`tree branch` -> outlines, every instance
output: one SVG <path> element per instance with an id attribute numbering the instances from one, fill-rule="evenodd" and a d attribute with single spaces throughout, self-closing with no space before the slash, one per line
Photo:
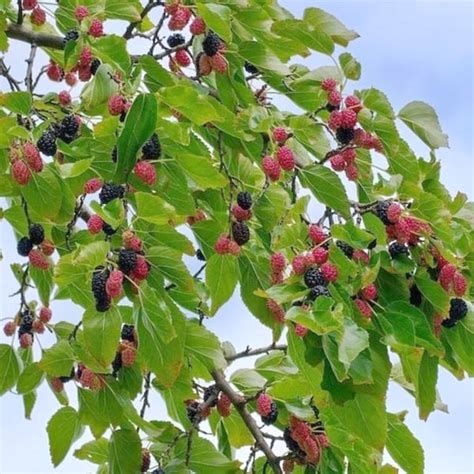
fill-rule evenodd
<path id="1" fill-rule="evenodd" d="M 247 410 L 245 406 L 245 400 L 236 392 L 225 378 L 222 372 L 214 369 L 211 374 L 215 381 L 217 386 L 222 392 L 226 394 L 239 414 L 249 430 L 252 434 L 258 446 L 265 455 L 268 461 L 268 465 L 272 468 L 275 473 L 282 474 L 282 472 L 278 457 L 273 452 L 256 423 L 254 419 Z"/>
<path id="2" fill-rule="evenodd" d="M 278 350 L 286 352 L 288 346 L 281 344 L 272 343 L 268 346 L 260 348 L 254 349 L 248 347 L 243 351 L 227 357 L 226 358 L 227 362 L 231 362 L 237 359 L 246 357 L 250 357 L 258 355 L 265 354 L 273 350 Z"/>
<path id="3" fill-rule="evenodd" d="M 62 50 L 64 47 L 63 37 L 58 35 L 43 33 L 38 33 L 26 27 L 12 23 L 8 23 L 6 30 L 7 37 L 42 47 Z"/>
<path id="4" fill-rule="evenodd" d="M 154 8 L 158 6 L 163 5 L 163 2 L 159 1 L 149 0 L 147 4 L 143 9 L 140 15 L 140 21 L 134 22 L 129 24 L 124 34 L 123 33 L 123 38 L 127 39 L 127 40 L 131 38 L 134 30 L 135 29 L 137 25 L 139 25 L 146 15 Z"/>

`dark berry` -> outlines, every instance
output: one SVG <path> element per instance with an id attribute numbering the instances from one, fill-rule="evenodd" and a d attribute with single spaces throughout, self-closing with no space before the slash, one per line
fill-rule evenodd
<path id="1" fill-rule="evenodd" d="M 250 193 L 248 192 L 239 192 L 237 196 L 237 202 L 240 207 L 245 210 L 249 210 L 252 206 L 252 197 Z"/>
<path id="2" fill-rule="evenodd" d="M 110 308 L 111 304 L 111 299 L 106 295 L 96 300 L 96 310 L 99 312 L 104 312 L 108 310 Z"/>
<path id="3" fill-rule="evenodd" d="M 56 137 L 53 132 L 49 131 L 45 131 L 37 141 L 37 147 L 41 153 L 47 156 L 54 156 L 57 150 L 56 141 Z"/>
<path id="4" fill-rule="evenodd" d="M 244 67 L 245 71 L 250 74 L 256 74 L 259 72 L 258 68 L 251 64 L 252 63 L 246 62 L 245 61 Z"/>
<path id="5" fill-rule="evenodd" d="M 39 245 L 43 242 L 45 237 L 44 230 L 43 226 L 39 224 L 32 224 L 29 229 L 29 237 L 31 241 L 34 245 Z"/>
<path id="6" fill-rule="evenodd" d="M 375 239 L 373 240 L 368 244 L 367 249 L 371 250 L 375 248 L 377 244 L 377 240 Z"/>
<path id="7" fill-rule="evenodd" d="M 338 128 L 336 132 L 336 137 L 338 142 L 343 145 L 349 144 L 353 139 L 354 137 L 354 129 L 352 128 Z"/>
<path id="8" fill-rule="evenodd" d="M 112 151 L 111 157 L 113 162 L 116 163 L 117 161 L 117 152 L 118 154 L 117 146 L 114 146 L 113 150 Z"/>
<path id="9" fill-rule="evenodd" d="M 462 320 L 467 315 L 468 309 L 467 303 L 463 299 L 457 298 L 453 298 L 450 302 L 449 319 L 456 321 Z"/>
<path id="10" fill-rule="evenodd" d="M 336 244 L 337 247 L 350 259 L 352 259 L 354 251 L 354 250 L 355 249 L 345 242 L 341 241 L 337 241 Z"/>
<path id="11" fill-rule="evenodd" d="M 204 402 L 208 401 L 210 397 L 211 397 L 215 398 L 209 406 L 213 407 L 217 405 L 218 397 L 220 391 L 217 387 L 216 385 L 211 385 L 204 390 L 203 398 Z"/>
<path id="12" fill-rule="evenodd" d="M 29 238 L 27 237 L 22 237 L 18 242 L 17 247 L 17 251 L 20 256 L 26 257 L 32 249 L 33 248 L 33 244 Z"/>
<path id="13" fill-rule="evenodd" d="M 274 424 L 278 417 L 278 408 L 275 402 L 273 401 L 272 400 L 271 409 L 271 410 L 269 414 L 265 416 L 261 416 L 262 421 L 265 425 L 269 425 Z"/>
<path id="14" fill-rule="evenodd" d="M 57 136 L 67 143 L 70 143 L 76 136 L 79 129 L 79 124 L 74 115 L 66 115 L 61 122 L 59 135 Z"/>
<path id="15" fill-rule="evenodd" d="M 119 120 L 122 124 L 125 120 L 127 115 L 127 112 L 126 111 L 122 111 L 119 118 Z"/>
<path id="16" fill-rule="evenodd" d="M 201 249 L 197 249 L 196 254 L 196 258 L 201 261 L 206 261 L 206 258 Z"/>
<path id="17" fill-rule="evenodd" d="M 339 109 L 340 107 L 340 106 L 328 103 L 326 105 L 326 110 L 330 112 L 332 112 Z"/>
<path id="18" fill-rule="evenodd" d="M 315 267 L 311 267 L 305 272 L 304 277 L 304 281 L 307 287 L 312 288 L 319 286 L 327 286 L 328 284 L 327 280 L 324 277 L 321 271 Z"/>
<path id="19" fill-rule="evenodd" d="M 121 339 L 126 340 L 131 342 L 135 342 L 135 330 L 133 325 L 124 324 L 122 328 L 121 335 Z"/>
<path id="20" fill-rule="evenodd" d="M 98 58 L 94 58 L 91 63 L 90 68 L 92 75 L 95 75 L 97 71 L 101 64 L 101 62 Z"/>
<path id="21" fill-rule="evenodd" d="M 290 428 L 285 428 L 283 435 L 284 440 L 288 449 L 292 452 L 303 458 L 304 458 L 305 454 L 300 448 L 298 442 L 294 440 L 291 436 L 291 432 Z"/>
<path id="22" fill-rule="evenodd" d="M 185 39 L 184 36 L 179 33 L 175 33 L 177 34 L 173 34 L 167 38 L 167 43 L 170 48 L 174 48 L 181 45 L 185 43 Z"/>
<path id="23" fill-rule="evenodd" d="M 189 403 L 189 404 L 186 408 L 187 417 L 191 423 L 195 423 L 196 420 L 199 415 L 199 402 L 195 401 L 193 401 Z"/>
<path id="24" fill-rule="evenodd" d="M 112 375 L 115 376 L 116 376 L 118 372 L 122 367 L 122 357 L 120 352 L 117 352 L 113 361 L 112 362 Z"/>
<path id="25" fill-rule="evenodd" d="M 221 41 L 219 37 L 219 36 L 212 32 L 209 32 L 203 41 L 202 46 L 204 51 L 206 55 L 211 57 L 217 54 L 219 51 L 221 45 Z"/>
<path id="26" fill-rule="evenodd" d="M 118 262 L 119 269 L 124 273 L 127 274 L 131 273 L 135 268 L 137 263 L 137 255 L 135 251 L 130 249 L 121 249 L 119 253 Z"/>
<path id="27" fill-rule="evenodd" d="M 155 160 L 161 157 L 161 147 L 158 135 L 155 132 L 145 143 L 142 148 L 142 158 L 146 160 Z"/>
<path id="28" fill-rule="evenodd" d="M 317 285 L 317 286 L 311 288 L 310 292 L 309 293 L 308 298 L 310 301 L 314 301 L 320 296 L 325 296 L 330 297 L 331 295 L 329 291 L 325 286 L 321 285 Z"/>
<path id="29" fill-rule="evenodd" d="M 454 327 L 457 323 L 457 321 L 453 319 L 449 318 L 448 319 L 444 319 L 441 324 L 442 324 L 443 327 L 450 328 Z"/>
<path id="30" fill-rule="evenodd" d="M 32 329 L 34 318 L 32 314 L 28 311 L 21 314 L 20 324 L 20 328 L 25 332 L 30 332 Z"/>
<path id="31" fill-rule="evenodd" d="M 99 194 L 99 199 L 101 204 L 106 204 L 117 198 L 123 198 L 125 191 L 124 186 L 111 183 L 105 183 L 102 188 Z"/>
<path id="32" fill-rule="evenodd" d="M 419 289 L 416 285 L 412 285 L 410 288 L 410 303 L 415 306 L 419 307 L 422 303 L 422 294 Z"/>
<path id="33" fill-rule="evenodd" d="M 437 281 L 439 277 L 440 272 L 440 268 L 438 267 L 434 268 L 428 268 L 427 272 L 432 280 Z"/>
<path id="34" fill-rule="evenodd" d="M 250 233 L 249 228 L 245 222 L 234 222 L 232 225 L 232 235 L 235 242 L 240 246 L 241 246 L 248 242 L 250 238 Z"/>
<path id="35" fill-rule="evenodd" d="M 109 276 L 110 272 L 103 267 L 97 267 L 94 271 L 92 276 L 91 289 L 94 296 L 96 300 L 104 299 L 106 295 L 106 282 Z"/>
<path id="36" fill-rule="evenodd" d="M 377 216 L 385 225 L 390 225 L 391 223 L 388 218 L 387 212 L 390 205 L 390 201 L 379 201 L 376 206 L 375 208 L 375 212 Z"/>
<path id="37" fill-rule="evenodd" d="M 105 222 L 102 228 L 103 232 L 108 236 L 111 236 L 115 234 L 116 233 L 116 229 L 113 228 L 110 224 L 106 223 Z"/>
<path id="38" fill-rule="evenodd" d="M 407 255 L 409 254 L 408 247 L 405 245 L 398 242 L 392 242 L 389 246 L 389 253 L 392 258 L 395 258 L 401 255 Z"/>
<path id="39" fill-rule="evenodd" d="M 79 39 L 79 35 L 78 31 L 73 29 L 73 30 L 68 31 L 65 35 L 63 41 L 65 45 L 68 41 L 77 41 L 78 37 Z"/>

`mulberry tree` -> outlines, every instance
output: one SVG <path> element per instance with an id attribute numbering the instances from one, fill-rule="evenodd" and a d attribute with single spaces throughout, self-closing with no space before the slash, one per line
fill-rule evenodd
<path id="1" fill-rule="evenodd" d="M 321 8 L 308 8 L 299 20 L 273 1 L 251 0 L 206 1 L 60 0 L 55 4 L 34 0 L 0 1 L 0 51 L 8 52 L 0 62 L 0 195 L 3 199 L 2 233 L 9 225 L 17 238 L 17 263 L 11 264 L 11 277 L 18 281 L 17 312 L 5 316 L 0 354 L 0 394 L 15 392 L 27 418 L 34 418 L 36 393 L 41 384 L 48 386 L 59 407 L 46 426 L 53 466 L 58 466 L 68 454 L 95 464 L 99 473 L 343 473 L 391 473 L 397 470 L 386 463 L 385 452 L 408 474 L 424 472 L 423 449 L 404 422 L 404 414 L 386 412 L 386 393 L 394 382 L 412 395 L 422 420 L 441 407 L 436 387 L 440 366 L 458 378 L 473 374 L 474 319 L 468 286 L 474 271 L 474 207 L 461 192 L 452 197 L 441 182 L 436 150 L 449 144 L 432 107 L 421 101 L 410 102 L 397 113 L 380 89 L 356 89 L 362 66 L 345 48 L 359 36 Z M 249 312 L 232 317 L 257 318 L 269 336 L 261 347 L 235 347 L 219 339 L 205 326 L 237 292 Z M 426 156 L 418 157 L 398 132 L 401 121 L 426 145 Z M 14 75 L 24 64 L 11 54 L 20 42 L 31 45 L 22 76 Z M 76 321 L 54 309 L 60 300 L 82 310 Z M 169 416 L 157 421 L 151 400 L 157 393 Z M 275 93 L 292 104 L 291 113 L 275 106 Z M 304 61 L 312 53 L 324 65 L 311 70 Z"/>

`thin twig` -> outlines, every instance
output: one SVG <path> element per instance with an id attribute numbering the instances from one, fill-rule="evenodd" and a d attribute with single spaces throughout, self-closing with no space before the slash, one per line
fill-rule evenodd
<path id="1" fill-rule="evenodd" d="M 281 344 L 272 343 L 268 346 L 256 349 L 252 349 L 248 347 L 243 351 L 227 357 L 226 358 L 227 361 L 230 362 L 240 358 L 256 356 L 257 355 L 266 354 L 273 350 L 278 350 L 286 352 L 288 346 Z"/>

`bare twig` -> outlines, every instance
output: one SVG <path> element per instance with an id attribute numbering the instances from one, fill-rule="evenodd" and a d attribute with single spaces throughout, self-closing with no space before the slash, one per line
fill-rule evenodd
<path id="1" fill-rule="evenodd" d="M 227 357 L 226 358 L 227 361 L 230 362 L 240 358 L 256 356 L 257 355 L 266 354 L 273 350 L 278 350 L 286 352 L 288 346 L 281 344 L 272 343 L 268 346 L 256 349 L 252 349 L 248 347 L 243 351 Z"/>
<path id="2" fill-rule="evenodd" d="M 127 40 L 131 38 L 134 30 L 141 22 L 150 11 L 154 8 L 158 6 L 163 5 L 163 2 L 159 1 L 149 0 L 147 4 L 142 11 L 140 15 L 140 21 L 130 23 L 127 28 L 124 34 L 123 33 L 123 38 L 127 39 Z"/>
<path id="3" fill-rule="evenodd" d="M 18 25 L 22 25 L 23 21 L 23 4 L 22 0 L 17 0 L 18 7 L 17 22 Z"/>
<path id="4" fill-rule="evenodd" d="M 151 384 L 151 372 L 149 372 L 145 375 L 145 379 L 144 392 L 142 398 L 142 406 L 140 412 L 140 418 L 144 418 L 146 410 L 150 405 L 149 400 L 149 395 Z M 138 427 L 137 430 L 138 432 Z"/>
<path id="5" fill-rule="evenodd" d="M 31 93 L 33 92 L 33 70 L 34 62 L 37 50 L 37 46 L 34 44 L 31 46 L 29 58 L 26 60 L 27 64 L 27 69 L 25 79 L 25 84 L 28 92 Z"/>

